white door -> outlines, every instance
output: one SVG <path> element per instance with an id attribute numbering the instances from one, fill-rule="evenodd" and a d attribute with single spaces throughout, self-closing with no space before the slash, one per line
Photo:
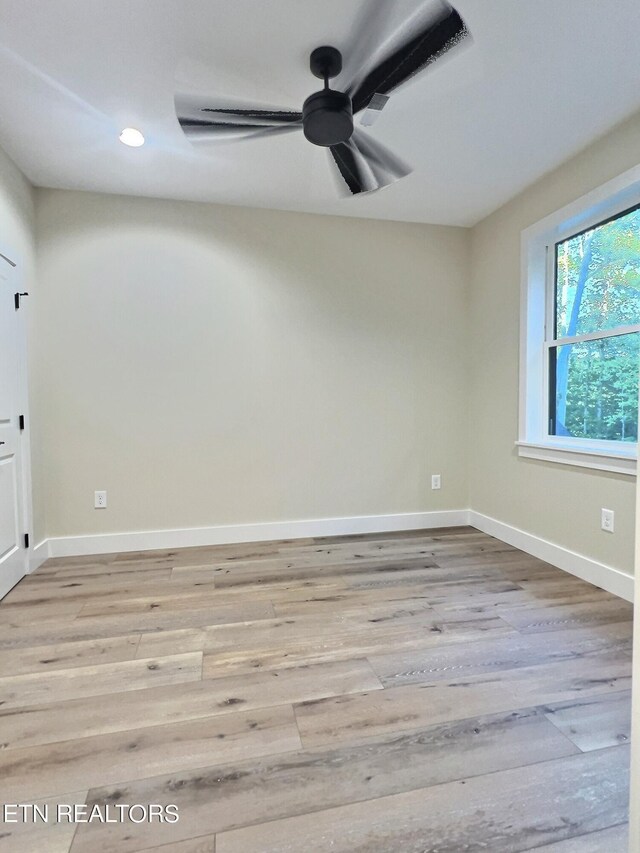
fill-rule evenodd
<path id="1" fill-rule="evenodd" d="M 27 573 L 27 552 L 25 540 L 24 510 L 20 422 L 19 354 L 21 350 L 19 333 L 20 325 L 19 311 L 15 306 L 17 277 L 12 266 L 4 256 L 0 254 L 0 599 Z"/>

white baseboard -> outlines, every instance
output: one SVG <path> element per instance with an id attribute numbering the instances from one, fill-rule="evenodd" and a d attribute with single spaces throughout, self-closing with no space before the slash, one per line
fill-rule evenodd
<path id="1" fill-rule="evenodd" d="M 143 550 L 156 550 L 247 542 L 356 534 L 378 533 L 470 525 L 546 562 L 629 601 L 634 601 L 634 580 L 633 576 L 505 523 L 472 510 L 439 511 L 367 516 L 345 517 L 165 530 L 116 533 L 51 538 L 34 547 L 30 567 L 31 572 L 49 557 L 79 556 Z"/>
<path id="2" fill-rule="evenodd" d="M 60 557 L 213 545 L 260 541 L 424 529 L 467 525 L 468 510 L 448 510 L 442 511 L 407 513 L 384 515 L 332 518 L 179 529 L 101 534 L 66 537 L 55 537 L 47 540 L 51 557 Z"/>
<path id="3" fill-rule="evenodd" d="M 49 540 L 45 539 L 38 544 L 30 551 L 29 558 L 28 573 L 31 574 L 51 556 Z"/>
<path id="4" fill-rule="evenodd" d="M 469 510 L 468 515 L 468 524 L 511 545 L 628 601 L 634 601 L 634 577 L 618 569 L 611 567 L 488 516 Z"/>

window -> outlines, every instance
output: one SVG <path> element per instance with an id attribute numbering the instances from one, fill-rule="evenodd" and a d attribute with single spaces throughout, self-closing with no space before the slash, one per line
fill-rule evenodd
<path id="1" fill-rule="evenodd" d="M 634 170 L 523 232 L 523 290 L 519 455 L 634 474 L 638 435 L 638 391 L 640 372 L 640 168 Z"/>
<path id="2" fill-rule="evenodd" d="M 553 262 L 552 289 L 549 300 L 553 314 L 551 321 L 553 339 L 548 342 L 549 360 L 549 434 L 598 441 L 638 442 L 638 400 L 640 309 L 640 209 L 636 208 L 555 244 Z"/>

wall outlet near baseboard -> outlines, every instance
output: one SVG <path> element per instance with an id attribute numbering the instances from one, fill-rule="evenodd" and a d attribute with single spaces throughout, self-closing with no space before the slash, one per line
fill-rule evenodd
<path id="1" fill-rule="evenodd" d="M 94 491 L 94 508 L 98 509 L 107 507 L 107 493 L 105 489 L 101 491 Z"/>
<path id="2" fill-rule="evenodd" d="M 601 528 L 602 530 L 610 533 L 614 533 L 614 518 L 615 514 L 613 510 L 602 508 L 601 511 Z"/>
<path id="3" fill-rule="evenodd" d="M 433 474 L 431 477 L 431 486 L 432 490 L 437 490 L 441 489 L 441 474 Z"/>

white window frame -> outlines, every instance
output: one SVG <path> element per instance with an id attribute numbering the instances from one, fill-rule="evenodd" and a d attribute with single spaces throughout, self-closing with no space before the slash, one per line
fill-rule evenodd
<path id="1" fill-rule="evenodd" d="M 552 338 L 553 320 L 555 285 L 555 244 L 640 204 L 640 165 L 610 181 L 524 230 L 521 236 L 521 294 L 519 431 L 516 443 L 518 456 L 635 476 L 637 461 L 637 444 L 564 437 L 549 434 L 549 404 L 548 383 L 549 348 L 557 344 Z M 588 340 L 625 332 L 640 331 L 640 324 L 613 331 L 576 336 L 575 340 Z M 573 342 L 574 338 L 563 338 L 562 343 Z"/>

